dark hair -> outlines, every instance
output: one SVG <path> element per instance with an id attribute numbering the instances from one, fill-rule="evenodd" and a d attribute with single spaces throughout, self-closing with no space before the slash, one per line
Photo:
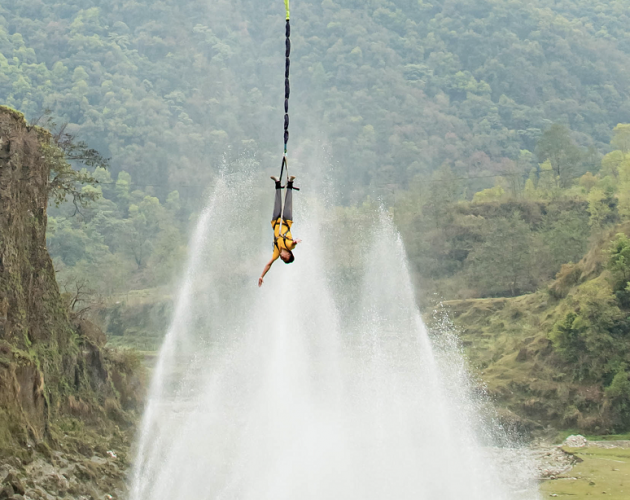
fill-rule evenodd
<path id="1" fill-rule="evenodd" d="M 290 255 L 290 256 L 287 261 L 283 259 L 283 262 L 287 263 L 285 264 L 289 264 L 291 263 L 295 260 L 294 256 L 292 252 L 288 250 L 286 250 Z"/>

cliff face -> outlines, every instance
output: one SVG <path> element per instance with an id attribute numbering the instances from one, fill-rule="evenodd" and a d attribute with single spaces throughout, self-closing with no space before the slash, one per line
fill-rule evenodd
<path id="1" fill-rule="evenodd" d="M 45 130 L 28 126 L 21 114 L 0 106 L 0 450 L 14 450 L 53 440 L 55 434 L 51 427 L 57 419 L 67 417 L 100 424 L 109 417 L 124 420 L 125 409 L 120 402 L 120 394 L 128 395 L 131 376 L 120 357 L 104 350 L 99 339 L 103 337 L 94 326 L 69 315 L 56 283 L 53 266 L 45 245 L 48 194 L 49 168 L 42 153 L 42 147 L 49 144 L 50 136 Z M 115 377 L 110 376 L 111 368 L 120 368 Z M 126 404 L 132 406 L 138 402 L 128 397 Z"/>
<path id="2" fill-rule="evenodd" d="M 0 116 L 0 401 L 2 409 L 0 426 L 5 430 L 4 441 L 10 441 L 12 437 L 22 440 L 29 437 L 39 441 L 44 437 L 49 409 L 46 395 L 44 371 L 49 363 L 40 363 L 38 354 L 55 347 L 61 341 L 65 348 L 70 336 L 68 320 L 64 315 L 51 261 L 45 248 L 46 215 L 48 170 L 39 153 L 40 141 L 47 139 L 34 129 L 28 129 L 22 117 L 16 113 L 2 108 Z M 52 369 L 51 376 L 59 376 Z"/>

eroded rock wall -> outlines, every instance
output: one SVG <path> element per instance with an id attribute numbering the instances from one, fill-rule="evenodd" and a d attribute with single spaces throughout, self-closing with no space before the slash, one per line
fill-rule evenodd
<path id="1" fill-rule="evenodd" d="M 133 376 L 117 354 L 104 350 L 102 345 L 104 337 L 94 326 L 70 316 L 59 292 L 51 259 L 46 248 L 46 235 L 49 171 L 42 148 L 50 146 L 50 134 L 40 128 L 28 126 L 22 115 L 11 109 L 0 106 L 0 452 L 10 450 L 13 455 L 42 443 L 52 443 L 56 434 L 50 425 L 65 418 L 79 420 L 87 425 L 107 427 L 112 421 L 123 422 L 127 416 L 119 394 L 131 392 L 120 383 L 133 383 Z M 119 369 L 124 374 L 113 377 L 109 373 Z"/>

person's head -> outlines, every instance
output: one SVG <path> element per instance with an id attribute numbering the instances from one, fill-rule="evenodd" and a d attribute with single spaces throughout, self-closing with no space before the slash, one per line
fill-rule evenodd
<path id="1" fill-rule="evenodd" d="M 280 250 L 280 258 L 287 264 L 291 264 L 294 260 L 294 256 L 292 252 L 285 249 Z"/>

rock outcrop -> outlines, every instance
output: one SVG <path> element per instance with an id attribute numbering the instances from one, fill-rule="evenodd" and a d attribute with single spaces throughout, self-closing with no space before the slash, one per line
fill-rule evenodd
<path id="1" fill-rule="evenodd" d="M 70 315 L 59 291 L 51 259 L 46 248 L 46 228 L 50 167 L 43 152 L 44 148 L 53 147 L 51 135 L 41 128 L 29 126 L 20 113 L 0 106 L 0 455 L 10 455 L 26 462 L 33 459 L 28 450 L 61 446 L 59 436 L 68 436 L 72 421 L 81 421 L 74 427 L 83 429 L 96 428 L 103 435 L 110 426 L 121 427 L 131 423 L 133 411 L 138 404 L 138 381 L 133 372 L 134 364 L 123 354 L 109 351 L 103 347 L 104 335 L 93 325 Z"/>

